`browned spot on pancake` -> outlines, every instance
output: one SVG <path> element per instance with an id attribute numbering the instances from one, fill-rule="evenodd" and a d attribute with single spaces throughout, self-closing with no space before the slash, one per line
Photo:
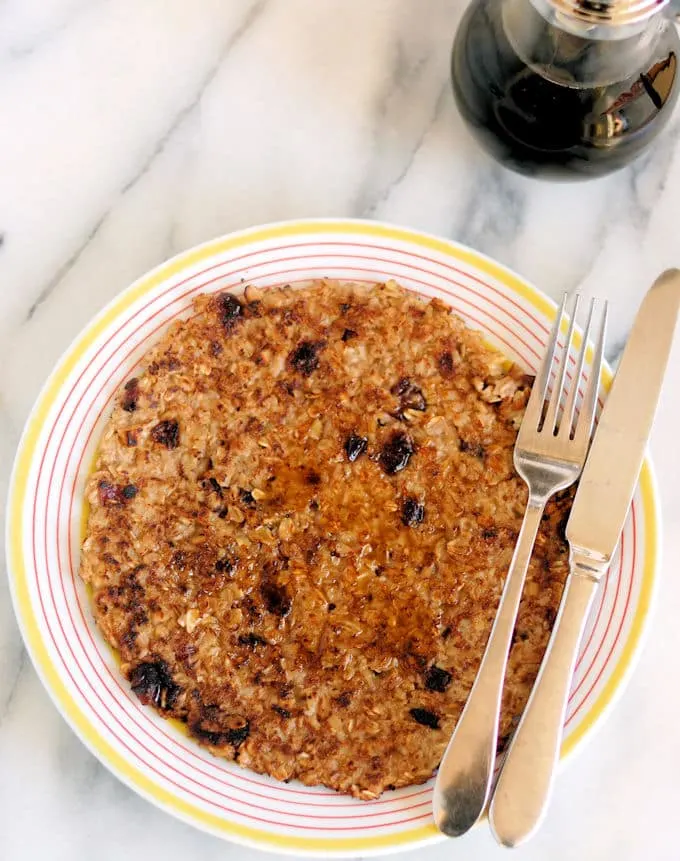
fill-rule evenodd
<path id="1" fill-rule="evenodd" d="M 352 285 L 318 282 L 304 288 L 249 290 L 247 298 L 225 293 L 197 297 L 192 315 L 171 325 L 117 397 L 87 490 L 90 511 L 79 573 L 92 588 L 94 616 L 105 639 L 120 652 L 121 670 L 145 705 L 186 724 L 194 740 L 215 754 L 262 773 L 373 799 L 388 788 L 423 783 L 434 773 L 468 695 L 488 637 L 526 502 L 526 487 L 512 469 L 512 450 L 529 391 L 523 370 L 507 364 L 440 302 L 423 300 L 393 284 Z M 562 534 L 572 497 L 568 492 L 549 504 L 537 538 L 508 667 L 499 737 L 506 737 L 525 703 L 558 606 L 569 563 Z"/>

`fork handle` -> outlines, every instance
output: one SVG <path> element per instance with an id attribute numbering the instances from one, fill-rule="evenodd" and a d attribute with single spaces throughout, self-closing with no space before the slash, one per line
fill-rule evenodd
<path id="1" fill-rule="evenodd" d="M 526 574 L 546 500 L 530 497 L 505 583 L 496 617 L 476 679 L 440 765 L 434 789 L 433 812 L 436 824 L 441 831 L 450 836 L 460 836 L 471 828 L 482 815 L 489 798 L 495 763 L 502 693 L 509 651 Z"/>
<path id="2" fill-rule="evenodd" d="M 541 823 L 547 808 L 558 760 L 568 699 L 579 646 L 597 587 L 597 580 L 587 574 L 574 569 L 574 565 L 567 580 L 557 618 L 532 693 L 509 748 L 495 791 L 490 811 L 491 828 L 497 841 L 508 847 L 517 846 L 532 836 Z"/>

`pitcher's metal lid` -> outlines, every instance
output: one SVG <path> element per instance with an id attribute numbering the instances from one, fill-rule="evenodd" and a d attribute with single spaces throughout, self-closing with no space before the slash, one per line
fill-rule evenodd
<path id="1" fill-rule="evenodd" d="M 669 0 L 547 0 L 547 4 L 553 8 L 556 12 L 568 18 L 574 19 L 584 25 L 601 26 L 622 26 L 640 23 L 646 20 L 661 10 L 668 4 Z"/>

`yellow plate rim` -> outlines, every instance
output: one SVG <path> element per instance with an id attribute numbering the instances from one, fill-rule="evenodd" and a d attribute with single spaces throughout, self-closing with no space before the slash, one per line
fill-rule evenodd
<path id="1" fill-rule="evenodd" d="M 120 779 L 139 794 L 180 819 L 209 832 L 251 847 L 288 854 L 349 856 L 359 854 L 381 854 L 435 842 L 442 837 L 433 824 L 391 834 L 357 838 L 309 838 L 277 834 L 225 820 L 176 797 L 133 766 L 99 735 L 72 697 L 52 661 L 33 611 L 22 552 L 24 503 L 30 469 L 46 419 L 66 379 L 88 348 L 128 307 L 168 279 L 210 257 L 249 244 L 279 239 L 331 233 L 410 243 L 472 265 L 511 289 L 545 316 L 554 317 L 556 304 L 512 271 L 484 255 L 458 243 L 423 232 L 379 222 L 345 219 L 314 219 L 273 223 L 226 235 L 183 252 L 147 273 L 112 300 L 70 345 L 45 384 L 28 419 L 15 458 L 8 494 L 6 533 L 8 574 L 15 613 L 25 642 L 37 672 L 61 714 L 92 753 Z M 569 757 L 604 719 L 622 690 L 638 656 L 657 585 L 659 564 L 660 518 L 658 495 L 651 459 L 646 456 L 640 476 L 645 544 L 642 579 L 637 607 L 622 653 L 599 697 L 561 749 L 561 760 Z M 602 372 L 606 387 L 611 383 L 611 371 Z"/>

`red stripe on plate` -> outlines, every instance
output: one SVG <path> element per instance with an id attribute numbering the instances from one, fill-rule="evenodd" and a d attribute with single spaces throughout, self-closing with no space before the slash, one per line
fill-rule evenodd
<path id="1" fill-rule="evenodd" d="M 116 334 L 121 331 L 124 327 L 129 325 L 136 316 L 141 313 L 160 298 L 160 296 L 156 296 L 151 300 L 142 308 L 139 309 L 133 317 L 126 319 L 124 323 L 118 328 L 114 334 L 110 335 L 106 342 L 102 344 L 95 355 L 98 356 L 101 352 L 111 341 Z M 90 687 L 92 687 L 91 683 L 84 672 L 82 667 L 75 655 L 68 639 L 60 619 L 60 627 L 65 641 L 78 668 L 83 675 L 83 677 L 87 679 Z M 40 583 L 39 580 L 37 581 L 41 607 L 46 624 L 53 642 L 59 651 L 50 623 L 45 612 L 45 608 L 40 587 Z M 56 459 L 58 456 L 62 446 L 67 429 L 71 422 L 73 416 L 72 414 L 68 421 L 66 428 L 63 433 L 55 455 L 55 462 L 52 467 L 49 482 L 51 488 L 54 476 L 56 465 Z M 430 284 L 426 282 L 419 281 L 416 279 L 410 279 L 422 285 L 426 285 L 438 293 L 443 292 L 449 296 L 460 300 L 461 297 L 456 296 L 444 288 Z M 54 426 L 50 432 L 47 444 L 43 452 L 37 481 L 40 482 L 42 477 L 42 472 L 44 465 L 45 455 L 46 451 L 50 444 L 52 437 Z M 78 379 L 74 384 L 66 399 L 65 400 L 59 413 L 59 419 L 67 403 L 70 400 L 75 388 L 83 377 L 84 371 L 82 371 Z M 71 546 L 71 537 L 70 530 L 68 530 L 68 541 L 69 561 L 71 564 L 71 575 L 75 585 L 75 573 L 72 568 L 73 554 Z M 180 297 L 173 300 L 173 303 L 179 301 L 187 295 L 194 292 L 205 289 L 207 283 L 205 282 L 187 291 Z M 177 287 L 184 283 L 186 283 L 196 277 L 200 277 L 201 273 L 196 273 L 178 284 L 167 289 L 162 295 L 164 296 L 172 290 L 176 290 Z M 316 798 L 322 797 L 320 794 L 312 792 L 305 792 L 303 793 L 298 790 L 294 790 L 290 788 L 286 788 L 286 794 L 303 794 L 318 797 Z M 54 598 L 54 594 L 52 591 L 52 576 L 51 572 L 48 572 L 48 581 L 50 585 L 50 595 L 56 614 L 56 602 Z M 114 370 L 109 376 L 104 384 L 100 389 L 100 393 L 111 379 L 115 373 L 119 370 L 125 359 L 120 362 Z M 62 483 L 62 487 L 60 492 L 57 510 L 58 517 L 61 519 L 63 490 L 63 481 Z M 73 505 L 76 481 L 74 481 L 69 502 L 69 512 L 71 515 Z M 34 540 L 33 544 L 34 558 L 34 568 L 37 572 L 37 565 L 35 541 L 35 518 L 34 521 Z M 85 652 L 88 661 L 92 667 L 100 681 L 104 684 L 103 680 L 92 663 L 89 654 Z M 66 601 L 66 605 L 71 619 L 71 623 L 75 625 L 74 619 L 70 612 L 70 606 L 68 600 L 67 601 L 65 591 L 61 591 Z M 67 667 L 60 652 L 59 652 L 59 656 L 68 672 L 82 696 L 83 695 L 73 677 Z M 492 290 L 497 293 L 501 293 L 490 285 L 486 284 L 480 279 L 474 279 L 477 280 L 488 289 Z M 151 317 L 144 321 L 144 326 L 150 320 L 157 316 L 158 313 L 165 310 L 165 307 L 155 312 Z M 45 534 L 45 545 L 46 559 L 47 557 L 47 524 L 45 520 L 44 524 Z M 67 464 L 66 471 L 72 459 L 73 451 L 73 443 L 67 459 Z M 102 720 L 97 709 L 90 704 L 87 698 L 83 697 L 93 710 L 99 719 Z M 203 272 L 212 271 L 224 264 L 219 264 L 217 266 L 209 267 Z M 47 516 L 47 512 L 49 507 L 49 500 L 51 496 L 48 492 L 47 498 L 48 500 L 44 515 Z M 75 633 L 79 641 L 80 647 L 85 649 L 76 629 Z M 82 463 L 82 453 L 81 456 L 76 474 L 79 474 Z M 269 265 L 279 261 L 273 260 L 269 260 L 261 265 Z M 130 337 L 138 331 L 141 326 L 138 326 L 136 330 L 129 335 L 125 342 L 129 341 Z M 362 802 L 356 805 L 365 808 L 366 805 L 370 805 L 371 803 Z M 208 283 L 213 283 L 217 280 L 222 280 L 225 276 L 223 275 L 215 279 L 213 279 Z M 90 640 L 96 649 L 97 647 L 92 638 L 91 633 L 88 628 L 88 633 L 90 636 Z M 85 617 L 78 601 L 83 622 L 87 625 L 85 621 Z M 249 255 L 243 255 L 240 259 L 252 256 L 256 253 L 262 253 L 260 252 L 254 252 Z M 182 749 L 193 754 L 195 758 L 200 759 L 201 762 L 205 762 L 186 748 Z M 417 795 L 429 793 L 429 790 L 425 790 L 420 793 L 414 793 Z M 125 693 L 120 685 L 116 678 L 116 683 L 119 689 L 120 690 Z M 58 551 L 58 560 L 60 557 L 60 546 L 58 542 L 57 553 Z M 253 795 L 257 794 L 249 790 L 242 790 L 246 793 L 249 793 Z M 436 260 L 436 266 L 441 266 L 445 265 Z M 83 396 L 81 396 L 75 409 L 80 405 Z M 34 519 L 36 514 L 36 502 L 34 502 Z M 396 822 L 390 824 L 389 828 L 399 824 L 401 824 Z M 267 277 L 272 277 L 276 275 L 276 273 L 269 273 Z M 59 543 L 59 537 L 60 527 L 57 531 L 57 540 Z M 286 270 L 286 272 L 301 271 L 300 268 L 296 270 Z M 168 321 L 164 321 L 158 328 L 166 325 Z M 101 699 L 97 693 L 93 688 L 96 697 L 101 701 Z M 252 782 L 262 788 L 262 785 L 253 780 Z M 329 798 L 336 798 L 336 794 L 330 794 Z M 157 727 L 149 720 L 148 722 L 157 730 Z M 529 348 L 534 355 L 538 355 L 533 349 Z M 271 799 L 272 801 L 281 802 L 281 799 Z M 506 331 L 510 331 L 507 327 L 503 326 L 501 327 Z M 121 743 L 125 745 L 126 749 L 130 749 L 125 744 L 121 739 Z M 393 811 L 396 813 L 404 812 L 403 810 Z M 408 821 L 414 821 L 412 820 L 401 820 L 402 823 Z M 313 243 L 314 247 L 318 247 L 318 243 Z M 508 342 L 503 339 L 500 339 L 507 345 Z M 543 331 L 547 331 L 546 327 L 542 326 Z M 412 805 L 412 808 L 417 807 L 422 805 Z M 106 359 L 106 363 L 110 363 L 110 359 Z M 365 257 L 357 256 L 361 259 L 366 259 Z M 526 362 L 526 357 L 522 357 L 524 362 Z M 88 416 L 90 410 L 88 410 L 85 416 Z M 372 246 L 358 246 L 361 247 L 366 247 L 370 248 Z M 469 275 L 467 272 L 466 277 L 474 277 Z M 63 575 L 61 575 L 62 583 L 63 588 Z M 85 420 L 84 418 L 81 423 L 81 427 L 82 429 L 82 424 Z M 258 794 L 258 797 L 267 797 Z M 136 344 L 134 350 L 140 345 Z M 391 799 L 390 801 L 384 803 L 393 803 Z M 107 672 L 112 675 L 107 667 Z M 305 271 L 309 272 L 309 266 Z M 145 710 L 139 709 L 141 713 Z M 368 814 L 374 816 L 379 814 Z M 612 651 L 615 645 L 615 643 L 612 647 Z M 287 804 L 292 802 L 283 802 Z M 382 802 L 373 802 L 377 804 Z M 61 521 L 59 521 L 60 526 L 61 528 Z M 464 287 L 462 289 L 470 289 Z M 499 321 L 495 321 L 501 325 Z M 149 336 L 144 340 L 148 340 Z M 91 436 L 92 430 L 91 428 L 90 434 Z M 211 792 L 215 790 L 207 790 Z M 399 801 L 407 799 L 403 798 Z M 330 817 L 322 817 L 326 819 Z M 318 254 L 313 256 L 318 257 Z M 359 267 L 356 268 L 359 272 Z M 121 349 L 119 346 L 117 350 Z M 527 362 L 527 364 L 533 364 L 528 362 Z M 529 346 L 524 342 L 527 347 Z M 341 266 L 336 268 L 342 268 Z M 60 579 L 58 575 L 57 579 Z M 155 737 L 151 737 L 155 740 Z M 186 762 L 184 764 L 189 765 Z M 152 766 L 149 766 L 154 770 Z M 234 262 L 233 260 L 229 262 Z M 443 277 L 439 275 L 438 277 Z M 357 818 L 353 816 L 352 818 Z"/>

